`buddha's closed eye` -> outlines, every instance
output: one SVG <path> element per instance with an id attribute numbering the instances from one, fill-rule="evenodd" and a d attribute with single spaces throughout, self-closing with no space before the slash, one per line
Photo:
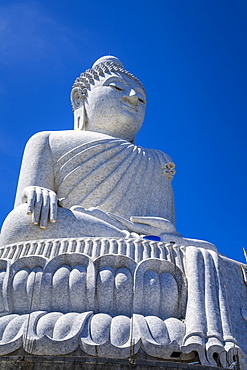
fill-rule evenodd
<path id="1" fill-rule="evenodd" d="M 124 91 L 124 89 L 116 84 L 116 83 L 113 82 L 108 85 L 118 91 Z M 139 102 L 143 104 L 145 104 L 145 102 L 142 98 L 138 97 Z"/>
<path id="2" fill-rule="evenodd" d="M 118 91 L 123 91 L 124 89 L 118 86 L 114 83 L 110 83 L 112 84 L 109 84 L 109 86 L 117 90 Z"/>

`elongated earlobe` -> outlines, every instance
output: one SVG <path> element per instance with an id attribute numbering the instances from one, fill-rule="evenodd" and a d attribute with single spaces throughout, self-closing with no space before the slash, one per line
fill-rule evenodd
<path id="1" fill-rule="evenodd" d="M 74 114 L 74 130 L 85 130 L 86 120 L 86 113 L 85 109 L 84 100 L 85 96 L 82 94 L 82 90 L 79 88 L 74 88 L 71 93 L 71 100 L 73 108 Z"/>
<path id="2" fill-rule="evenodd" d="M 74 130 L 85 130 L 86 122 L 86 113 L 84 105 L 84 103 L 81 107 L 74 111 Z"/>

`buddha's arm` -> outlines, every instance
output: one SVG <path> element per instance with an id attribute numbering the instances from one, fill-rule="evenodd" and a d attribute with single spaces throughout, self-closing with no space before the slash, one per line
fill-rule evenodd
<path id="1" fill-rule="evenodd" d="M 42 132 L 31 137 L 26 146 L 23 157 L 19 179 L 15 203 L 15 207 L 25 202 L 27 203 L 27 213 L 32 215 L 32 223 L 41 225 L 39 226 L 45 229 L 48 219 L 55 223 L 57 208 L 57 198 L 55 192 L 53 166 L 53 160 L 49 142 L 49 132 Z"/>

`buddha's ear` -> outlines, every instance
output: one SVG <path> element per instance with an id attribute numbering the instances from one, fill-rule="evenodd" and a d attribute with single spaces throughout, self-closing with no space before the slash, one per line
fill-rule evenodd
<path id="1" fill-rule="evenodd" d="M 71 100 L 74 112 L 74 130 L 81 130 L 85 129 L 86 114 L 85 110 L 84 101 L 84 97 L 80 88 L 73 88 L 71 94 Z"/>

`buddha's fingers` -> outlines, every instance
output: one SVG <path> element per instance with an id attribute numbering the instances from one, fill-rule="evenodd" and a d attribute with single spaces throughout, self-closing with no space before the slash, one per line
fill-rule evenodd
<path id="1" fill-rule="evenodd" d="M 139 234 L 154 235 L 158 235 L 160 234 L 160 230 L 155 227 L 149 226 L 149 225 L 134 223 L 120 216 L 110 213 L 109 214 L 110 216 L 114 218 L 127 228 L 129 231 L 138 233 Z"/>
<path id="2" fill-rule="evenodd" d="M 41 211 L 43 202 L 42 189 L 38 187 L 35 189 L 36 195 L 36 200 L 35 202 L 33 211 L 32 216 L 32 222 L 37 225 L 38 223 L 39 225 Z"/>
<path id="3" fill-rule="evenodd" d="M 138 216 L 131 216 L 130 219 L 132 222 L 137 223 L 145 224 L 156 228 L 160 228 L 162 230 L 167 224 L 171 224 L 172 223 L 168 220 L 160 217 Z"/>
<path id="4" fill-rule="evenodd" d="M 40 228 L 45 229 L 47 225 L 49 212 L 50 206 L 50 200 L 49 191 L 46 189 L 42 189 L 42 199 L 43 199 L 41 212 L 40 217 Z"/>
<path id="5" fill-rule="evenodd" d="M 162 234 L 167 234 L 180 235 L 176 230 L 176 229 L 172 222 L 164 218 L 158 217 L 149 217 L 133 216 L 130 218 L 132 222 L 137 223 L 141 223 L 149 225 L 150 229 L 152 227 L 154 231 L 153 230 L 153 235 L 157 235 L 159 236 Z"/>
<path id="6" fill-rule="evenodd" d="M 118 215 L 112 213 L 108 213 L 109 216 L 120 222 L 120 223 L 128 228 L 133 226 L 133 223 L 130 221 Z"/>
<path id="7" fill-rule="evenodd" d="M 49 192 L 50 200 L 50 222 L 55 223 L 57 219 L 57 214 L 58 200 L 56 194 L 52 191 Z"/>
<path id="8" fill-rule="evenodd" d="M 36 192 L 34 187 L 26 187 L 23 192 L 22 197 L 22 203 L 27 203 L 27 214 L 30 215 L 33 213 L 34 206 L 36 199 Z"/>

